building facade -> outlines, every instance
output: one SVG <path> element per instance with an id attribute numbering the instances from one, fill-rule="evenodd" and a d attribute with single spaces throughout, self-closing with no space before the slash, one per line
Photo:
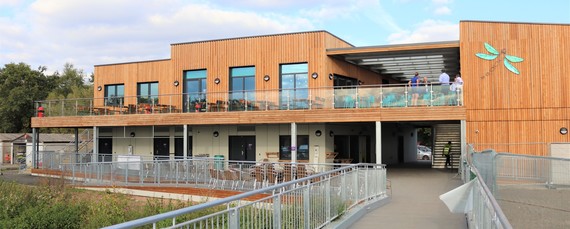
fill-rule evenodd
<path id="1" fill-rule="evenodd" d="M 32 117 L 32 126 L 36 131 L 50 127 L 93 128 L 93 154 L 131 154 L 159 158 L 179 158 L 202 155 L 221 155 L 230 160 L 259 161 L 263 159 L 305 161 L 317 163 L 331 162 L 333 156 L 345 162 L 398 163 L 416 161 L 419 128 L 431 129 L 433 149 L 431 163 L 437 168 L 442 161 L 438 153 L 447 141 L 452 141 L 456 154 L 467 144 L 523 154 L 549 155 L 549 143 L 569 143 L 570 139 L 563 129 L 569 127 L 570 82 L 564 73 L 568 72 L 570 25 L 461 21 L 460 26 L 460 40 L 417 44 L 357 47 L 325 31 L 295 33 L 172 44 L 170 59 L 100 65 L 95 66 L 94 98 L 70 101 L 43 101 L 37 105 L 46 109 L 45 117 Z M 451 84 L 438 82 L 442 71 L 450 76 Z M 465 85 L 452 84 L 459 73 Z M 420 77 L 419 81 L 410 82 L 416 71 Z"/>

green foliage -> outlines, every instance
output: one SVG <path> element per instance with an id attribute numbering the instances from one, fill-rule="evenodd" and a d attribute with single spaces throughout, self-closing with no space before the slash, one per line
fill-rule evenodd
<path id="1" fill-rule="evenodd" d="M 0 228 L 99 228 L 182 208 L 190 205 L 185 202 L 173 200 L 155 199 L 144 202 L 137 201 L 128 195 L 114 193 L 110 191 L 104 192 L 94 192 L 69 188 L 62 185 L 50 182 L 44 186 L 37 187 L 27 186 L 0 180 L 0 224 Z M 198 215 L 210 214 L 210 210 L 183 217 L 179 220 L 187 220 Z M 164 227 L 170 225 L 171 221 L 163 223 Z"/>
<path id="2" fill-rule="evenodd" d="M 3 98 L 0 101 L 0 132 L 26 132 L 30 130 L 30 119 L 35 113 L 33 101 L 45 99 L 50 91 L 53 87 L 54 80 L 50 77 L 44 75 L 41 67 L 39 70 L 32 70 L 29 65 L 22 63 L 16 64 L 12 63 L 0 68 L 0 98 Z"/>

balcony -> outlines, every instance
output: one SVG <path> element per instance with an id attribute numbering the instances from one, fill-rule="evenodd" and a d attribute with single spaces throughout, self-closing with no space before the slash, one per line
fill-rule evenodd
<path id="1" fill-rule="evenodd" d="M 309 110 L 356 109 L 418 107 L 463 106 L 462 90 L 449 91 L 449 85 L 429 84 L 416 87 L 400 84 L 347 87 L 307 88 L 271 90 L 239 91 L 159 95 L 145 96 L 133 96 L 98 98 L 88 98 L 35 101 L 36 111 L 43 110 L 43 114 L 37 114 L 36 117 L 93 116 L 149 114 L 196 113 L 243 112 L 256 111 Z"/>

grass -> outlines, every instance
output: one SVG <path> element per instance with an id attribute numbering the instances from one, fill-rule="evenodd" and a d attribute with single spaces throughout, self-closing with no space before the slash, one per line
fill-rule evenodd
<path id="1" fill-rule="evenodd" d="M 38 186 L 29 186 L 0 180 L 0 224 L 0 228 L 99 228 L 116 224 L 189 206 L 193 203 L 175 200 L 154 198 L 137 198 L 123 194 L 114 193 L 109 190 L 105 192 L 99 192 L 76 189 L 66 186 L 58 179 L 47 179 Z M 194 214 L 186 217 L 196 217 Z"/>

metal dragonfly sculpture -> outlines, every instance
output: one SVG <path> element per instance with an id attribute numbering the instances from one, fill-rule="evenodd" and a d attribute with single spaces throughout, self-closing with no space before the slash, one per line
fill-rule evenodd
<path id="1" fill-rule="evenodd" d="M 502 49 L 501 52 L 497 51 L 494 47 L 487 43 L 484 43 L 485 48 L 490 54 L 481 53 L 477 53 L 476 56 L 482 59 L 489 60 L 493 60 L 495 59 L 502 54 L 504 55 L 503 62 L 504 66 L 510 71 L 516 74 L 520 74 L 519 70 L 512 65 L 511 62 L 514 63 L 522 62 L 524 59 L 519 57 L 506 54 L 506 49 Z M 489 74 L 495 69 L 496 65 L 496 64 L 492 66 L 490 71 L 485 74 L 485 76 Z M 498 62 L 501 60 L 499 59 L 496 61 Z"/>

